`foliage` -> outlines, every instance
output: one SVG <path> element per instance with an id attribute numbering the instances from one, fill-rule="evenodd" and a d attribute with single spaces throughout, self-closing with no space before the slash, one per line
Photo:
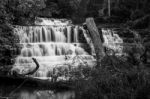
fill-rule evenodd
<path id="1" fill-rule="evenodd" d="M 74 22 L 78 21 L 80 22 L 76 22 L 79 23 L 83 22 L 86 17 L 96 17 L 94 18 L 100 17 L 104 17 L 108 16 L 108 0 L 56 0 L 52 1 L 48 1 L 46 2 L 46 6 L 45 10 L 47 13 L 52 12 L 49 17 L 48 15 L 47 17 L 67 18 L 71 18 Z M 130 20 L 135 20 L 144 16 L 145 15 L 150 13 L 150 9 L 149 8 L 150 2 L 147 0 L 142 0 L 144 1 L 138 0 L 133 0 L 135 1 L 127 0 L 111 0 L 111 17 L 113 21 L 107 21 L 105 22 L 114 23 L 116 19 L 116 21 L 118 21 L 117 18 L 119 19 L 119 22 L 126 22 Z M 46 15 L 47 14 L 43 15 L 46 16 Z M 81 20 L 81 22 L 79 21 Z"/>
<path id="2" fill-rule="evenodd" d="M 4 21 L 5 21 L 4 24 L 7 21 L 7 23 L 21 24 L 26 23 L 27 20 L 30 20 L 32 23 L 31 19 L 35 19 L 33 18 L 38 15 L 40 9 L 44 8 L 46 6 L 44 2 L 46 1 L 44 0 L 1 0 L 0 3 L 1 10 L 0 11 L 1 15 L 0 19 Z M 27 23 L 29 23 L 28 21 Z"/>
<path id="3" fill-rule="evenodd" d="M 75 66 L 72 64 L 56 65 L 58 66 L 54 67 L 52 71 L 49 71 L 48 75 L 47 76 L 52 78 L 51 82 L 52 81 L 53 82 L 62 81 L 60 80 L 65 81 L 65 80 L 68 81 L 74 81 L 82 79 L 86 79 L 90 77 L 90 72 L 92 68 L 87 65 L 88 64 L 81 64 L 83 63 L 79 64 L 78 66 Z"/>
<path id="4" fill-rule="evenodd" d="M 150 74 L 149 67 L 146 67 L 146 66 L 140 58 L 141 58 L 141 55 L 143 55 L 145 49 L 143 43 L 143 41 L 140 36 L 136 31 L 131 31 L 129 32 L 133 32 L 135 38 L 134 39 L 136 45 L 132 47 L 134 48 L 131 53 L 134 54 L 130 61 L 127 60 L 123 57 L 109 56 L 108 55 L 103 58 L 101 64 L 102 67 L 90 69 L 89 73 L 88 79 L 77 80 L 75 83 L 76 93 L 76 99 L 122 99 L 149 99 L 150 89 Z M 133 61 L 134 59 L 134 62 L 129 62 L 132 61 Z M 130 58 L 130 54 L 129 55 Z"/>
<path id="5" fill-rule="evenodd" d="M 88 79 L 84 79 L 76 80 L 75 84 L 76 94 L 76 99 L 118 99 L 147 99 L 149 98 L 150 84 L 150 78 L 149 80 L 150 74 L 148 68 L 139 68 L 141 69 L 135 68 L 140 66 L 136 65 L 138 66 L 132 66 L 132 64 L 128 64 L 127 60 L 126 63 L 119 63 L 116 59 L 116 62 L 111 60 L 116 58 L 113 56 L 105 56 L 107 57 L 103 63 L 102 66 L 104 67 L 90 69 L 90 70 L 88 73 Z"/>
<path id="6" fill-rule="evenodd" d="M 73 14 L 75 11 L 71 5 L 71 1 L 72 1 L 74 0 L 69 1 L 71 0 L 59 0 L 58 7 L 59 5 L 60 12 L 60 16 L 64 18 L 70 18 Z"/>
<path id="7" fill-rule="evenodd" d="M 149 27 L 150 25 L 150 15 L 145 15 L 145 16 L 138 19 L 135 19 L 137 20 L 130 22 L 132 23 L 131 28 L 138 29 L 144 29 Z"/>
<path id="8" fill-rule="evenodd" d="M 54 18 L 59 17 L 60 17 L 60 12 L 58 4 L 54 2 L 51 2 L 48 0 L 45 2 L 46 6 L 46 7 L 40 11 L 39 16 L 42 17 L 54 17 L 52 18 L 56 17 Z"/>
<path id="9" fill-rule="evenodd" d="M 149 95 L 150 82 L 149 80 L 150 74 L 147 72 L 143 71 L 139 72 L 135 70 L 134 71 L 130 71 L 126 73 L 122 73 L 111 70 L 103 69 L 96 69 L 92 71 L 92 78 L 88 80 L 78 81 L 77 80 L 75 87 L 76 85 L 76 93 L 77 99 L 114 99 L 148 99 Z"/>
<path id="10" fill-rule="evenodd" d="M 18 43 L 18 39 L 17 36 L 13 34 L 12 28 L 8 25 L 4 24 L 3 23 L 0 27 L 0 31 L 1 29 L 0 34 L 0 66 L 3 66 L 12 65 L 14 61 L 13 59 L 14 59 L 16 54 L 15 50 L 16 52 L 18 48 L 17 41 Z"/>
<path id="11" fill-rule="evenodd" d="M 45 0 L 1 0 L 0 3 L 0 66 L 5 66 L 12 65 L 14 62 L 15 57 L 17 54 L 17 52 L 15 51 L 19 50 L 19 46 L 16 44 L 19 42 L 18 38 L 13 32 L 13 28 L 12 24 L 24 24 L 28 25 L 33 23 L 35 16 L 37 16 L 39 12 L 39 10 L 45 7 Z"/>
<path id="12" fill-rule="evenodd" d="M 125 23 L 131 20 L 133 21 L 141 18 L 150 14 L 150 10 L 149 7 L 150 3 L 149 0 L 131 0 L 133 1 L 129 0 L 111 0 L 110 8 L 111 12 L 111 18 L 115 17 L 119 17 L 117 18 L 122 20 L 119 22 L 124 23 Z M 102 0 L 104 1 L 103 4 L 102 8 L 99 9 L 99 17 L 104 17 L 108 16 L 108 0 Z M 113 22 L 110 21 L 109 23 L 114 23 L 118 21 L 116 18 Z"/>

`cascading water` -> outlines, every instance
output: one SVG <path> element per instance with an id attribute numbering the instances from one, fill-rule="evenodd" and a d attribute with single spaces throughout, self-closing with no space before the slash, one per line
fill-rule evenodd
<path id="1" fill-rule="evenodd" d="M 85 60 L 90 63 L 94 60 L 93 56 L 89 55 L 91 54 L 83 48 L 85 45 L 89 45 L 88 44 L 81 43 L 83 42 L 78 39 L 81 34 L 84 35 L 85 31 L 79 26 L 72 25 L 70 22 L 70 21 L 65 20 L 49 19 L 45 19 L 41 18 L 40 20 L 42 20 L 41 22 L 37 21 L 35 22 L 36 26 L 15 26 L 14 33 L 16 33 L 19 37 L 20 41 L 21 49 L 20 55 L 16 58 L 16 61 L 13 70 L 18 70 L 17 72 L 21 74 L 24 74 L 22 73 L 27 72 L 34 69 L 35 68 L 35 64 L 33 62 L 31 58 L 33 57 L 36 58 L 40 65 L 40 67 L 36 73 L 35 73 L 34 77 L 48 77 L 48 73 L 53 70 L 53 68 L 57 66 L 58 64 L 62 64 L 71 63 L 73 58 L 78 55 L 83 57 L 83 60 Z M 66 56 L 69 56 L 69 59 L 66 60 Z M 77 62 L 75 66 L 79 64 Z"/>
<path id="2" fill-rule="evenodd" d="M 119 36 L 116 31 L 115 31 L 111 29 L 102 29 L 102 33 L 104 41 L 103 45 L 109 49 L 113 50 L 114 51 L 116 55 L 122 55 L 123 53 L 123 44 L 122 46 L 123 42 L 123 39 L 119 37 Z"/>
<path id="3" fill-rule="evenodd" d="M 35 26 L 15 26 L 14 31 L 19 37 L 20 41 L 21 49 L 20 55 L 16 58 L 16 61 L 12 71 L 14 70 L 21 74 L 31 71 L 36 67 L 31 58 L 33 57 L 36 58 L 40 65 L 40 66 L 37 72 L 33 75 L 31 76 L 41 78 L 42 76 L 42 79 L 45 78 L 49 77 L 49 72 L 52 72 L 54 68 L 61 64 L 61 66 L 72 63 L 73 59 L 77 56 L 81 56 L 83 61 L 84 61 L 89 65 L 93 65 L 95 62 L 95 58 L 91 55 L 95 55 L 94 47 L 93 45 L 90 37 L 86 30 L 79 26 L 73 25 L 72 26 L 71 21 L 64 19 L 52 19 L 38 18 L 35 22 Z M 102 44 L 108 48 L 112 49 L 119 54 L 122 54 L 123 47 L 118 44 L 123 43 L 123 41 L 113 30 L 107 29 L 102 29 L 102 34 L 105 42 Z M 73 63 L 72 66 L 77 66 L 82 63 L 78 61 L 76 61 L 74 65 Z M 88 48 L 91 50 L 86 50 Z"/>

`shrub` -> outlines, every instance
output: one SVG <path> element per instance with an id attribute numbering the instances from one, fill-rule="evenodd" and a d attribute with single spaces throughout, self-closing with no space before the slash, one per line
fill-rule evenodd
<path id="1" fill-rule="evenodd" d="M 150 92 L 149 94 L 150 82 L 149 80 L 150 74 L 149 72 L 145 72 L 144 70 L 140 72 L 139 71 L 134 69 L 134 70 L 126 72 L 127 73 L 120 73 L 112 70 L 102 69 L 96 70 L 98 69 L 93 69 L 92 72 L 92 78 L 87 80 L 77 81 L 76 84 L 76 89 L 77 99 L 114 99 L 143 99 L 142 97 L 146 97 L 144 99 L 148 99 Z"/>

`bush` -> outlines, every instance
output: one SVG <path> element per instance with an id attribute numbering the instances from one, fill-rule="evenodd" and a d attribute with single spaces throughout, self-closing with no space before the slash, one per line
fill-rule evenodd
<path id="1" fill-rule="evenodd" d="M 15 52 L 18 47 L 17 43 L 18 41 L 18 37 L 15 35 L 14 34 L 12 29 L 9 25 L 5 24 L 1 25 L 0 24 L 0 29 L 2 29 L 2 31 L 0 31 L 0 58 L 1 56 L 0 61 L 0 65 L 3 66 L 8 65 L 12 65 L 13 63 L 13 59 L 15 58 L 15 54 L 18 54 L 16 53 Z"/>
<path id="2" fill-rule="evenodd" d="M 122 57 L 110 56 L 105 56 L 102 60 L 101 65 L 102 67 L 97 68 L 93 68 L 89 71 L 89 75 L 90 74 L 88 79 L 77 80 L 77 82 L 75 82 L 76 89 L 76 93 L 77 99 L 144 99 L 149 99 L 150 89 L 150 74 L 149 69 L 144 66 L 144 64 L 140 64 L 141 62 L 139 64 L 133 65 L 133 64 L 128 62 L 127 60 Z M 143 68 L 138 68 L 141 67 Z"/>
<path id="3" fill-rule="evenodd" d="M 137 70 L 130 71 L 125 73 L 113 72 L 113 70 L 102 69 L 96 70 L 98 69 L 94 69 L 93 71 L 92 69 L 92 78 L 88 80 L 77 81 L 76 84 L 76 93 L 77 99 L 143 99 L 144 96 L 144 99 L 148 99 L 150 92 L 149 90 L 150 86 L 150 80 L 149 82 L 150 73 L 148 72 L 142 71 L 140 72 Z"/>
<path id="4" fill-rule="evenodd" d="M 40 9 L 44 8 L 45 6 L 44 2 L 46 1 L 44 0 L 11 0 L 1 0 L 0 3 L 0 66 L 4 66 L 13 65 L 14 61 L 14 60 L 17 54 L 16 51 L 16 49 L 17 51 L 19 46 L 16 44 L 19 43 L 18 37 L 14 34 L 13 29 L 12 23 L 13 24 L 23 24 L 28 25 L 33 24 L 33 20 L 38 13 Z"/>

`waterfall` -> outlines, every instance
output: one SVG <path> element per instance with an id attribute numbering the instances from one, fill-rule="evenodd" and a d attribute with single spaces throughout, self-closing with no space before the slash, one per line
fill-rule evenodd
<path id="1" fill-rule="evenodd" d="M 92 66 L 95 62 L 95 58 L 92 56 L 96 54 L 95 53 L 94 47 L 91 39 L 87 31 L 82 28 L 81 26 L 73 25 L 70 20 L 62 19 L 52 19 L 38 18 L 35 22 L 36 26 L 15 26 L 14 31 L 14 33 L 18 35 L 19 36 L 20 44 L 22 48 L 21 49 L 20 55 L 17 57 L 13 68 L 12 71 L 16 71 L 21 74 L 32 70 L 36 67 L 32 60 L 32 57 L 36 58 L 40 65 L 40 66 L 37 72 L 33 75 L 31 76 L 36 77 L 37 77 L 41 79 L 47 78 L 49 77 L 49 73 L 53 71 L 54 68 L 61 64 L 61 66 L 67 64 L 71 64 L 76 56 L 82 57 L 82 60 L 86 62 L 87 64 Z M 108 29 L 102 29 L 102 34 L 105 42 L 102 44 L 108 48 L 112 49 L 116 52 L 122 55 L 123 47 L 118 44 L 123 43 L 123 41 L 115 31 Z M 73 63 L 72 66 L 77 66 L 80 64 L 77 60 L 74 65 Z M 90 47 L 90 50 L 85 50 Z"/>
<path id="2" fill-rule="evenodd" d="M 71 63 L 73 58 L 77 56 L 77 55 L 82 57 L 84 61 L 88 62 L 91 64 L 94 59 L 92 55 L 87 51 L 86 51 L 84 47 L 89 46 L 88 44 L 79 40 L 79 35 L 84 35 L 84 31 L 81 27 L 76 25 L 72 25 L 70 21 L 63 19 L 48 19 L 40 18 L 42 19 L 37 19 L 35 22 L 36 26 L 15 26 L 14 31 L 14 33 L 18 35 L 19 37 L 20 43 L 19 43 L 22 47 L 20 54 L 16 59 L 15 65 L 14 66 L 12 70 L 16 70 L 21 74 L 25 72 L 27 72 L 34 69 L 35 68 L 35 64 L 33 62 L 31 58 L 33 57 L 36 58 L 40 65 L 40 67 L 38 71 L 32 76 L 34 77 L 44 77 L 42 78 L 48 77 L 48 73 L 52 71 L 58 64 L 64 64 Z M 69 59 L 66 60 L 66 56 L 69 56 Z"/>
<path id="3" fill-rule="evenodd" d="M 117 32 L 112 29 L 102 29 L 102 33 L 104 40 L 104 41 L 103 45 L 109 49 L 113 50 L 114 51 L 116 55 L 123 55 L 123 40 L 117 33 Z"/>

